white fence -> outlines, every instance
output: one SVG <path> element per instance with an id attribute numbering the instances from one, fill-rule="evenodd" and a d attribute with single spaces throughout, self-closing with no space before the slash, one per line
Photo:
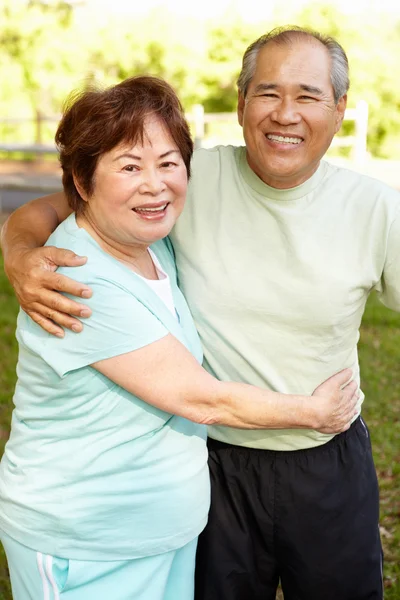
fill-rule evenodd
<path id="1" fill-rule="evenodd" d="M 367 157 L 368 110 L 368 105 L 366 101 L 362 100 L 357 103 L 356 108 L 347 108 L 345 114 L 344 120 L 354 121 L 354 135 L 348 136 L 343 136 L 339 135 L 335 136 L 330 147 L 352 147 L 351 157 L 354 162 L 360 165 L 364 163 Z M 218 143 L 217 139 L 213 138 L 211 145 L 207 140 L 206 130 L 208 124 L 219 123 L 231 123 L 233 127 L 237 124 L 237 113 L 205 113 L 202 105 L 195 105 L 191 113 L 187 113 L 187 117 L 192 126 L 194 137 L 196 147 L 202 147 L 205 143 L 209 146 Z M 236 134 L 237 139 L 241 134 Z M 236 142 L 239 140 L 235 139 L 232 141 Z"/>
<path id="2" fill-rule="evenodd" d="M 202 105 L 195 105 L 190 113 L 186 115 L 192 127 L 193 134 L 196 147 L 208 146 L 226 142 L 226 140 L 220 140 L 216 137 L 209 138 L 207 134 L 208 125 L 218 124 L 222 123 L 231 124 L 234 138 L 227 143 L 241 143 L 241 134 L 236 113 L 205 113 Z M 354 135 L 348 136 L 337 135 L 333 140 L 332 147 L 352 147 L 351 157 L 353 161 L 359 165 L 363 164 L 367 157 L 368 106 L 367 102 L 360 100 L 354 108 L 347 108 L 344 119 L 354 121 Z M 55 154 L 57 151 L 54 144 L 22 143 L 10 143 L 2 142 L 0 133 L 0 151 L 7 152 L 21 152 L 37 154 Z M 49 117 L 41 116 L 39 123 L 28 119 L 0 119 L 0 124 L 19 124 L 34 123 L 37 131 L 41 124 L 48 123 L 54 123 L 54 128 L 60 117 Z"/>

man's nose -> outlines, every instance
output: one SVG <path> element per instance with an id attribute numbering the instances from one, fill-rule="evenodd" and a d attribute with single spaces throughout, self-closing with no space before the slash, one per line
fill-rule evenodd
<path id="1" fill-rule="evenodd" d="M 287 99 L 283 99 L 271 114 L 271 119 L 276 122 L 285 125 L 295 124 L 301 121 L 301 116 L 298 110 L 297 104 L 293 100 Z"/>

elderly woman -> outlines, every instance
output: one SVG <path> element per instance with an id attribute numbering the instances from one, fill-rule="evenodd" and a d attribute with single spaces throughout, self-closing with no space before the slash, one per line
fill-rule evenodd
<path id="1" fill-rule="evenodd" d="M 352 374 L 347 370 L 317 388 L 318 400 L 300 396 L 285 396 L 242 384 L 218 381 L 201 368 L 202 350 L 186 303 L 177 286 L 174 260 L 167 236 L 183 209 L 193 144 L 178 99 L 165 81 L 138 76 L 104 91 L 85 91 L 66 110 L 56 134 L 63 174 L 63 186 L 73 212 L 49 238 L 48 243 L 88 256 L 87 264 L 74 269 L 73 277 L 92 286 L 92 314 L 79 337 L 69 330 L 61 340 L 45 332 L 21 310 L 18 320 L 17 335 L 20 348 L 11 435 L 0 465 L 0 535 L 7 554 L 14 597 L 18 600 L 60 599 L 73 600 L 190 600 L 193 596 L 193 574 L 197 537 L 206 524 L 209 500 L 205 423 L 216 423 L 242 428 L 304 427 L 336 432 L 348 428 L 356 402 L 355 383 L 340 391 Z"/>

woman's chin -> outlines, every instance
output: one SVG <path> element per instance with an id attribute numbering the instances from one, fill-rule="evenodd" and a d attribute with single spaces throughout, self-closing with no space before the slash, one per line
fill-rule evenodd
<path id="1" fill-rule="evenodd" d="M 145 228 L 141 228 L 140 232 L 133 233 L 133 237 L 137 240 L 139 240 L 148 245 L 152 244 L 168 236 L 172 229 L 175 224 L 175 221 L 168 220 L 168 222 L 160 223 L 154 223 Z"/>

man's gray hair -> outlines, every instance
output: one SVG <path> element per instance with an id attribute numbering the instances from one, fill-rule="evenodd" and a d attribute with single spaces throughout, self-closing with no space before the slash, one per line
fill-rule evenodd
<path id="1" fill-rule="evenodd" d="M 345 52 L 341 45 L 333 38 L 308 29 L 295 26 L 277 28 L 259 38 L 248 47 L 243 57 L 242 68 L 237 82 L 240 93 L 246 98 L 247 91 L 256 69 L 256 63 L 258 54 L 261 49 L 270 42 L 278 45 L 289 44 L 304 37 L 314 38 L 325 46 L 331 58 L 331 81 L 334 94 L 335 104 L 343 96 L 347 93 L 350 84 L 349 79 L 349 71 L 348 60 Z"/>

